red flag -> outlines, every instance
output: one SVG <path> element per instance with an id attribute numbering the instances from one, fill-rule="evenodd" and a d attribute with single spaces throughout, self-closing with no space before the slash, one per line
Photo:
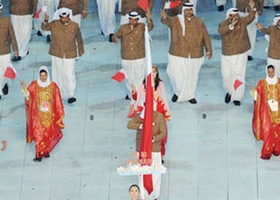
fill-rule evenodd
<path id="1" fill-rule="evenodd" d="M 242 79 L 239 77 L 237 77 L 234 83 L 234 90 L 237 90 L 238 87 L 244 83 Z"/>
<path id="2" fill-rule="evenodd" d="M 181 3 L 181 1 L 174 1 L 172 2 L 166 2 L 164 8 L 165 9 L 171 9 L 176 7 L 180 5 Z"/>
<path id="3" fill-rule="evenodd" d="M 152 134 L 153 112 L 153 91 L 152 70 L 152 66 L 151 55 L 148 30 L 147 26 L 146 24 L 145 33 L 145 43 L 146 65 L 146 92 L 145 109 L 144 116 L 143 131 L 141 141 L 139 158 L 140 160 L 142 159 L 151 160 L 152 156 Z M 153 184 L 152 175 L 150 174 L 148 175 L 143 175 L 144 187 L 147 191 L 149 195 L 153 190 Z M 143 165 L 151 165 L 151 163 L 146 163 Z"/>
<path id="4" fill-rule="evenodd" d="M 125 72 L 124 69 L 120 69 L 122 70 L 119 70 L 116 74 L 111 77 L 112 79 L 118 81 L 116 82 L 120 83 L 127 77 Z"/>
<path id="5" fill-rule="evenodd" d="M 12 79 L 15 79 L 16 75 L 16 72 L 14 68 L 10 66 L 9 65 L 6 69 L 5 74 L 4 72 L 4 77 Z"/>
<path id="6" fill-rule="evenodd" d="M 142 10 L 147 11 L 149 7 L 148 0 L 138 0 L 138 3 L 137 3 L 139 7 L 141 7 Z"/>
<path id="7" fill-rule="evenodd" d="M 33 17 L 34 18 L 39 18 L 40 13 L 42 12 L 42 8 L 41 7 Z"/>

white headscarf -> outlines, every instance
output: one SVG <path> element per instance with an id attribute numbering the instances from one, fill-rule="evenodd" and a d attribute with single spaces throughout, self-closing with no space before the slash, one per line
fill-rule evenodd
<path id="1" fill-rule="evenodd" d="M 187 9 L 194 9 L 194 7 L 192 3 L 186 2 L 188 3 L 184 3 L 182 7 L 182 11 L 181 14 L 178 15 L 178 18 L 180 22 L 182 29 L 182 34 L 184 37 L 185 33 L 185 21 L 184 10 Z"/>
<path id="2" fill-rule="evenodd" d="M 280 13 L 276 14 L 273 20 L 273 25 L 277 25 L 277 23 L 280 19 Z"/>
<path id="3" fill-rule="evenodd" d="M 48 68 L 45 66 L 41 66 L 38 71 L 38 75 L 37 82 L 38 83 L 40 87 L 46 87 L 51 83 L 50 79 L 50 75 L 48 71 Z M 43 83 L 40 79 L 40 72 L 43 70 L 47 72 L 47 80 L 44 82 Z"/>
<path id="4" fill-rule="evenodd" d="M 276 73 L 273 78 L 269 77 L 267 72 L 268 70 L 268 66 L 272 66 L 271 65 L 267 65 L 266 68 L 266 82 L 270 85 L 275 85 L 276 84 L 278 80 L 276 76 Z M 274 68 L 275 71 L 275 67 L 272 65 Z"/>
<path id="5" fill-rule="evenodd" d="M 229 15 L 233 14 L 237 14 L 239 12 L 237 8 L 231 8 L 227 10 L 226 15 L 226 19 L 228 19 Z"/>
<path id="6" fill-rule="evenodd" d="M 64 7 L 61 8 L 57 10 L 56 11 L 54 14 L 52 21 L 57 20 L 59 20 L 61 15 L 63 16 L 63 14 L 69 15 L 69 18 L 72 20 L 73 17 L 72 10 L 68 8 Z"/>

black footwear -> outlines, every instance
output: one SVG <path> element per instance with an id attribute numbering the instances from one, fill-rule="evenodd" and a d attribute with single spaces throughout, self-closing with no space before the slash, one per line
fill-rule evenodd
<path id="1" fill-rule="evenodd" d="M 43 36 L 41 32 L 39 31 L 37 31 L 37 36 Z"/>
<path id="2" fill-rule="evenodd" d="M 26 56 L 29 55 L 29 49 L 26 54 Z"/>
<path id="3" fill-rule="evenodd" d="M 42 160 L 42 158 L 37 158 L 37 157 L 32 160 L 35 162 L 41 162 Z"/>
<path id="4" fill-rule="evenodd" d="M 162 158 L 161 163 L 164 164 L 164 160 Z"/>
<path id="5" fill-rule="evenodd" d="M 269 6 L 263 6 L 264 9 L 269 9 Z"/>
<path id="6" fill-rule="evenodd" d="M 188 101 L 192 104 L 196 104 L 197 102 L 195 98 L 191 99 Z"/>
<path id="7" fill-rule="evenodd" d="M 248 61 L 252 61 L 253 59 L 253 57 L 252 56 L 248 56 L 247 59 Z"/>
<path id="8" fill-rule="evenodd" d="M 113 42 L 113 35 L 115 34 L 112 33 L 110 34 L 109 35 L 109 42 Z"/>
<path id="9" fill-rule="evenodd" d="M 50 158 L 50 157 L 49 153 L 48 155 L 44 156 L 44 158 Z"/>
<path id="10" fill-rule="evenodd" d="M 280 10 L 280 6 L 278 5 L 276 6 L 274 6 L 274 10 L 279 11 Z"/>
<path id="11" fill-rule="evenodd" d="M 8 88 L 7 82 L 2 89 L 3 94 L 6 95 L 7 95 L 9 91 L 9 86 Z"/>
<path id="12" fill-rule="evenodd" d="M 218 5 L 218 10 L 219 12 L 224 11 L 224 7 L 225 6 L 221 5 L 219 7 Z"/>
<path id="13" fill-rule="evenodd" d="M 72 97 L 68 99 L 68 103 L 71 104 L 75 102 L 76 102 L 76 98 L 74 97 Z"/>
<path id="14" fill-rule="evenodd" d="M 231 100 L 231 96 L 228 92 L 225 97 L 225 103 L 227 103 L 228 104 Z"/>
<path id="15" fill-rule="evenodd" d="M 13 56 L 12 61 L 20 61 L 21 59 L 21 57 L 19 56 L 15 57 L 14 58 Z"/>
<path id="16" fill-rule="evenodd" d="M 104 35 L 104 33 L 101 29 L 101 35 L 105 36 Z"/>
<path id="17" fill-rule="evenodd" d="M 0 100 L 2 98 L 0 94 Z"/>
<path id="18" fill-rule="evenodd" d="M 178 100 L 178 96 L 175 94 L 174 94 L 171 100 L 173 101 L 171 102 L 176 102 Z"/>
<path id="19" fill-rule="evenodd" d="M 131 100 L 131 99 L 128 94 L 127 96 L 126 94 L 125 99 L 126 100 Z"/>
<path id="20" fill-rule="evenodd" d="M 47 39 L 46 40 L 47 42 L 51 42 L 51 36 L 49 35 L 47 35 Z"/>
<path id="21" fill-rule="evenodd" d="M 233 102 L 235 106 L 240 106 L 241 104 L 241 102 L 236 100 L 233 101 Z"/>

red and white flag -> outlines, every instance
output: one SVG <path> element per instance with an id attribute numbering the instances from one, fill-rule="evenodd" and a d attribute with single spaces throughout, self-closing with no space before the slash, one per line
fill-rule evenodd
<path id="1" fill-rule="evenodd" d="M 165 9 L 171 9 L 176 7 L 180 5 L 181 3 L 181 1 L 174 1 L 172 2 L 166 2 L 164 8 Z"/>
<path id="2" fill-rule="evenodd" d="M 244 82 L 245 84 L 245 82 L 241 76 L 238 76 L 235 81 L 234 84 L 234 90 L 237 90 L 239 86 L 241 86 Z"/>
<path id="3" fill-rule="evenodd" d="M 8 66 L 5 71 L 4 76 L 6 78 L 15 79 L 16 77 L 16 71 L 13 67 L 9 66 Z"/>
<path id="4" fill-rule="evenodd" d="M 137 5 L 138 3 L 138 5 L 142 10 L 147 11 L 149 7 L 148 0 L 138 0 Z"/>
<path id="5" fill-rule="evenodd" d="M 145 44 L 146 66 L 146 93 L 145 106 L 144 119 L 143 126 L 143 130 L 140 147 L 139 159 L 143 159 L 143 154 L 147 160 L 151 160 L 152 158 L 152 138 L 153 110 L 153 84 L 152 67 L 152 63 L 149 37 L 147 24 L 145 30 Z M 148 175 L 143 175 L 143 176 L 144 187 L 147 191 L 149 195 L 153 190 L 153 184 L 152 175 L 150 174 Z M 151 165 L 151 163 L 146 163 L 146 165 Z"/>
<path id="6" fill-rule="evenodd" d="M 111 77 L 111 78 L 119 83 L 120 83 L 127 78 L 126 72 L 125 72 L 123 68 L 119 70 L 116 74 Z"/>

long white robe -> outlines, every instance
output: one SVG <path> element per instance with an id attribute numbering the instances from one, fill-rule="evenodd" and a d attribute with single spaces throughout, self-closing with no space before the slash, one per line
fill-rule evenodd
<path id="1" fill-rule="evenodd" d="M 175 56 L 168 54 L 168 58 L 167 73 L 169 77 L 173 89 L 174 95 L 175 93 L 178 97 L 178 102 L 188 101 L 189 100 L 193 98 L 195 98 L 195 93 L 200 69 L 204 61 L 204 57 L 198 58 L 186 58 Z"/>
<path id="2" fill-rule="evenodd" d="M 96 0 L 98 7 L 99 22 L 100 22 L 101 29 L 103 33 L 106 37 L 115 32 L 116 24 L 116 19 L 115 12 L 116 4 L 118 0 Z"/>

